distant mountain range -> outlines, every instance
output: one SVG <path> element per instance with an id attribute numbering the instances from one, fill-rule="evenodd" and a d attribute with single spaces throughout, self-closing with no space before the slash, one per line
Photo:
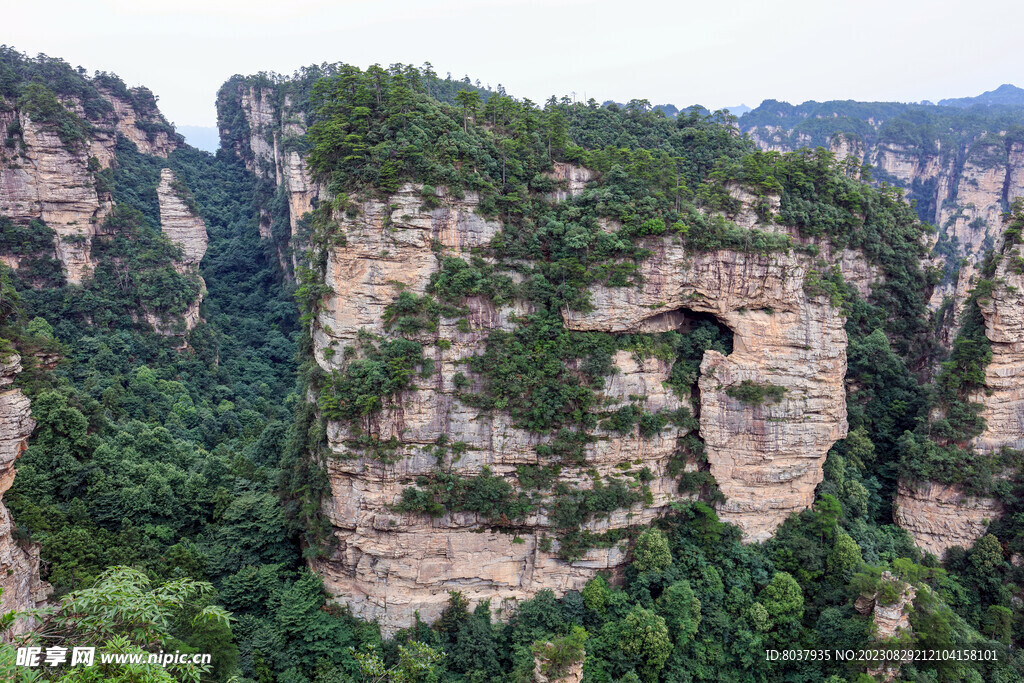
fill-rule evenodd
<path id="1" fill-rule="evenodd" d="M 997 88 L 972 97 L 950 98 L 940 100 L 937 104 L 929 101 L 915 103 L 878 102 L 874 103 L 843 101 L 844 106 L 861 105 L 857 108 L 876 110 L 880 107 L 887 110 L 888 115 L 894 109 L 901 111 L 907 107 L 953 107 L 963 109 L 979 106 L 994 107 L 1024 107 L 1024 89 L 1011 84 L 1003 84 Z M 811 100 L 798 105 L 792 105 L 786 102 L 771 99 L 763 101 L 756 109 L 743 104 L 723 108 L 735 116 L 742 117 L 753 111 L 763 116 L 766 111 L 774 110 L 776 114 L 785 116 L 787 112 L 792 112 L 803 118 L 810 111 L 833 106 L 838 102 L 825 102 L 821 103 Z M 681 108 L 673 104 L 660 104 L 652 107 L 671 118 L 676 118 L 680 112 L 688 107 Z M 602 103 L 602 107 L 612 103 L 612 99 Z M 701 112 L 708 112 L 707 108 L 701 107 Z M 626 105 L 617 103 L 621 108 Z"/>
<path id="2" fill-rule="evenodd" d="M 659 104 L 652 106 L 653 110 L 662 112 L 669 118 L 676 118 L 682 110 L 674 104 Z M 736 116 L 741 116 L 753 109 L 745 104 L 739 104 L 741 105 L 725 107 L 723 109 Z M 606 107 L 611 104 L 615 104 L 621 109 L 628 105 L 611 100 L 603 101 L 601 106 Z M 712 111 L 701 105 L 690 105 L 686 109 L 697 106 L 700 112 L 706 115 Z"/>
<path id="3" fill-rule="evenodd" d="M 954 98 L 940 100 L 938 104 L 942 106 L 948 106 L 966 108 L 978 105 L 990 106 L 997 105 L 1024 106 L 1024 90 L 1011 84 L 1004 84 L 993 90 L 974 97 Z"/>

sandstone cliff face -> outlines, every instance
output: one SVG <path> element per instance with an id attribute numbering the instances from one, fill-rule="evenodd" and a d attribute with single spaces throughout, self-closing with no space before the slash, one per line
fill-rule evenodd
<path id="1" fill-rule="evenodd" d="M 171 169 L 163 167 L 157 192 L 160 215 L 160 230 L 173 242 L 182 248 L 184 258 L 180 265 L 181 269 L 197 268 L 206 252 L 208 239 L 205 223 L 182 195 L 186 190 L 177 188 L 182 187 Z"/>
<path id="2" fill-rule="evenodd" d="M 992 359 L 985 371 L 985 390 L 972 398 L 984 406 L 982 415 L 986 423 L 986 430 L 974 440 L 974 446 L 983 452 L 993 452 L 1005 447 L 1016 449 L 1024 449 L 1024 290 L 1024 274 L 1017 272 L 1015 266 L 1020 250 L 1015 247 L 1010 254 L 1003 257 L 996 267 L 991 295 L 979 298 L 978 304 L 985 321 L 985 333 L 992 346 Z"/>
<path id="3" fill-rule="evenodd" d="M 73 150 L 67 148 L 52 128 L 33 122 L 27 115 L 9 112 L 0 114 L 0 121 L 10 130 L 13 121 L 19 122 L 24 149 L 20 155 L 0 161 L 0 213 L 22 223 L 39 218 L 56 232 L 55 255 L 62 264 L 69 283 L 79 283 L 91 271 L 90 252 L 91 237 L 96 234 L 98 225 L 110 210 L 112 203 L 109 194 L 97 192 L 95 179 L 88 169 L 88 154 L 86 149 Z"/>
<path id="4" fill-rule="evenodd" d="M 160 215 L 161 230 L 172 242 L 181 247 L 184 260 L 174 263 L 176 270 L 182 273 L 194 273 L 198 277 L 199 265 L 207 249 L 208 237 L 205 224 L 182 194 L 187 192 L 179 182 L 171 169 L 163 167 L 157 192 Z M 194 328 L 200 321 L 199 309 L 205 292 L 205 284 L 200 276 L 201 293 L 185 312 L 181 319 L 185 325 L 183 331 L 177 318 L 171 321 L 165 321 L 150 314 L 146 318 L 161 334 L 182 334 Z"/>
<path id="5" fill-rule="evenodd" d="M 1001 232 L 1000 215 L 1014 198 L 1024 195 L 1024 144 L 1005 138 L 1003 132 L 980 133 L 960 149 L 945 149 L 940 139 L 932 142 L 928 151 L 909 144 L 886 142 L 868 144 L 844 134 L 837 134 L 829 140 L 828 147 L 841 159 L 851 156 L 874 167 L 878 177 L 908 190 L 909 196 L 927 209 L 921 218 L 936 225 L 941 236 L 947 241 L 951 262 L 966 261 L 958 276 L 937 286 L 929 304 L 936 310 L 947 297 L 952 300 L 955 314 L 939 339 L 948 349 L 955 334 L 958 319 L 976 269 Z M 759 126 L 744 129 L 763 150 L 788 151 L 810 143 L 810 139 L 792 139 L 781 126 Z M 947 257 L 940 255 L 935 264 L 941 266 Z M 882 122 L 868 121 L 878 129 Z"/>
<path id="6" fill-rule="evenodd" d="M 450 470 L 465 475 L 479 473 L 486 465 L 496 475 L 515 481 L 516 465 L 539 464 L 534 448 L 546 438 L 513 426 L 511 417 L 499 412 L 489 416 L 456 400 L 453 376 L 465 369 L 458 361 L 481 350 L 490 328 L 511 329 L 510 308 L 498 309 L 485 300 L 468 300 L 469 331 L 460 331 L 454 320 L 442 319 L 436 338 L 450 342 L 450 348 L 429 347 L 439 372 L 387 405 L 369 429 L 380 440 L 396 439 L 401 444 L 392 464 L 380 462 L 350 445 L 351 433 L 345 424 L 328 423 L 328 439 L 335 456 L 326 462 L 333 496 L 325 506 L 340 546 L 332 558 L 315 564 L 330 592 L 364 618 L 377 618 L 387 632 L 410 624 L 416 611 L 425 619 L 436 619 L 447 602 L 447 590 L 461 590 L 469 600 L 494 599 L 494 606 L 532 596 L 538 590 L 549 588 L 559 593 L 581 588 L 599 569 L 613 569 L 626 563 L 627 552 L 621 547 L 594 549 L 572 565 L 557 559 L 557 547 L 542 551 L 543 537 L 555 533 L 543 512 L 524 520 L 517 534 L 492 532 L 474 513 L 453 513 L 436 519 L 392 510 L 415 477 L 436 471 L 437 459 L 425 450 L 444 436 L 469 446 Z M 357 218 L 341 220 L 348 244 L 329 251 L 326 280 L 334 287 L 313 327 L 316 360 L 325 370 L 338 366 L 342 350 L 362 330 L 383 334 L 381 315 L 402 289 L 421 294 L 438 264 L 430 246 L 435 239 L 453 256 L 488 242 L 501 226 L 473 213 L 477 199 L 471 193 L 464 199 L 443 198 L 441 208 L 424 211 L 417 186 L 406 186 L 386 202 L 363 201 Z M 667 467 L 679 434 L 674 426 L 651 438 L 599 433 L 597 442 L 587 446 L 587 465 L 601 477 L 623 476 L 639 460 L 652 471 L 652 504 L 620 510 L 588 526 L 595 532 L 650 522 L 681 497 Z M 661 387 L 671 367 L 654 359 L 639 361 L 622 352 L 614 358 L 621 371 L 603 392 L 613 408 L 628 402 L 629 395 L 646 395 L 645 405 L 650 410 L 679 408 L 680 401 Z M 591 475 L 569 467 L 561 478 L 575 487 L 591 487 Z"/>
<path id="7" fill-rule="evenodd" d="M 881 582 L 892 587 L 896 595 L 895 601 L 883 597 L 881 589 L 873 596 L 860 595 L 855 602 L 856 609 L 862 614 L 872 614 L 875 630 L 875 639 L 881 643 L 912 634 L 912 629 L 909 617 L 917 591 L 915 587 L 895 577 L 889 571 L 883 571 L 881 577 Z M 902 662 L 897 660 L 881 661 L 868 667 L 868 673 L 878 679 L 885 681 L 893 681 L 898 674 L 902 663 L 912 661 L 907 659 Z"/>
<path id="8" fill-rule="evenodd" d="M 294 105 L 289 95 L 279 99 L 275 89 L 268 87 L 240 86 L 234 96 L 244 115 L 249 130 L 244 143 L 236 146 L 236 152 L 245 162 L 248 169 L 260 177 L 273 182 L 286 197 L 288 209 L 288 222 L 289 234 L 294 235 L 300 218 L 313 208 L 314 202 L 323 195 L 324 189 L 313 181 L 306 167 L 305 160 L 291 144 L 306 133 L 305 114 Z M 271 238 L 273 218 L 264 212 L 261 229 L 264 238 Z M 283 265 L 283 253 L 279 253 Z"/>
<path id="9" fill-rule="evenodd" d="M 102 93 L 114 108 L 114 126 L 117 133 L 124 136 L 136 145 L 140 153 L 164 158 L 180 146 L 178 139 L 166 130 L 157 130 L 149 132 L 143 128 L 151 128 L 154 123 L 162 123 L 163 119 L 159 112 L 150 112 L 140 113 L 132 103 L 109 91 L 100 89 Z"/>
<path id="10" fill-rule="evenodd" d="M 96 120 L 88 120 L 79 102 L 71 98 L 64 102 L 65 107 L 88 123 L 89 129 L 88 139 L 80 144 L 70 145 L 64 143 L 53 126 L 33 121 L 29 115 L 14 108 L 0 112 L 0 130 L 15 141 L 15 147 L 0 153 L 0 214 L 22 224 L 34 219 L 40 219 L 56 232 L 54 250 L 69 283 L 78 284 L 91 272 L 91 239 L 112 206 L 110 194 L 99 189 L 94 171 L 109 167 L 114 162 L 116 137 L 120 134 L 135 142 L 143 153 L 165 156 L 178 146 L 178 141 L 165 131 L 148 134 L 140 126 L 164 121 L 158 113 L 137 113 L 132 104 L 108 92 L 101 90 L 113 111 Z M 94 166 L 90 169 L 90 158 L 95 158 Z"/>
<path id="11" fill-rule="evenodd" d="M 13 536 L 13 523 L 10 513 L 2 504 L 2 495 L 10 488 L 15 476 L 15 462 L 27 446 L 26 441 L 35 427 L 35 421 L 31 418 L 30 402 L 19 389 L 11 387 L 15 375 L 21 371 L 20 357 L 13 353 L 0 360 L 0 589 L 0 614 L 13 610 L 33 609 L 45 602 L 50 592 L 50 586 L 39 579 L 39 546 L 26 547 L 16 542 Z M 18 631 L 27 625 L 16 626 L 14 630 Z"/>
<path id="12" fill-rule="evenodd" d="M 534 683 L 581 683 L 583 676 L 584 659 L 582 658 L 578 661 L 571 664 L 565 669 L 563 674 L 557 677 L 548 676 L 543 673 L 543 666 L 545 661 L 540 654 L 535 654 L 534 658 L 535 666 L 534 665 L 533 680 Z"/>
<path id="13" fill-rule="evenodd" d="M 361 617 L 379 620 L 386 633 L 410 624 L 416 611 L 427 621 L 438 617 L 451 590 L 460 590 L 472 602 L 491 598 L 496 608 L 531 596 L 539 589 L 578 590 L 599 570 L 620 568 L 629 558 L 624 547 L 594 548 L 573 564 L 559 559 L 556 544 L 545 544 L 559 532 L 542 508 L 514 526 L 514 533 L 497 533 L 474 513 L 449 513 L 437 518 L 395 511 L 404 489 L 439 466 L 430 447 L 443 437 L 467 445 L 456 462 L 443 461 L 447 470 L 466 476 L 488 470 L 517 486 L 516 466 L 545 464 L 534 448 L 550 438 L 515 427 L 513 418 L 500 411 L 486 414 L 457 400 L 456 374 L 465 373 L 471 391 L 484 389 L 461 360 L 482 352 L 490 329 L 513 329 L 512 315 L 531 312 L 524 301 L 497 307 L 487 299 L 466 300 L 468 327 L 442 317 L 436 332 L 422 340 L 438 371 L 386 403 L 380 414 L 363 426 L 363 432 L 398 445 L 385 462 L 360 448 L 348 424 L 328 422 L 330 499 L 324 505 L 339 545 L 332 557 L 314 562 L 330 593 Z M 722 251 L 692 255 L 668 238 L 648 243 L 654 254 L 643 263 L 643 288 L 595 288 L 592 313 L 565 313 L 566 327 L 614 332 L 654 332 L 680 328 L 695 313 L 711 313 L 734 332 L 733 352 L 727 357 L 708 351 L 700 368 L 700 429 L 711 468 L 727 501 L 720 509 L 723 518 L 741 526 L 748 541 L 767 539 L 788 514 L 810 506 L 828 448 L 846 434 L 844 319 L 825 299 L 808 296 L 802 289 L 812 258 L 794 254 L 753 255 Z M 334 291 L 325 298 L 312 329 L 315 360 L 326 371 L 338 368 L 361 330 L 384 336 L 383 311 L 403 291 L 422 294 L 440 261 L 431 248 L 456 256 L 486 245 L 502 226 L 475 213 L 476 196 L 439 196 L 439 208 L 426 209 L 418 186 L 407 185 L 385 201 L 362 201 L 354 214 L 336 214 L 346 244 L 328 249 L 325 280 Z M 668 467 L 683 431 L 672 425 L 651 437 L 595 430 L 582 467 L 563 466 L 558 479 L 574 488 L 591 488 L 595 479 L 624 478 L 644 467 L 650 471 L 650 499 L 585 523 L 593 533 L 648 523 L 666 512 L 670 503 L 692 497 L 681 493 Z M 608 411 L 638 399 L 646 411 L 676 410 L 683 402 L 664 386 L 672 364 L 619 351 L 600 395 Z M 726 390 L 748 379 L 782 386 L 787 391 L 780 402 L 753 407 L 727 395 Z M 852 281 L 866 287 L 874 273 L 852 252 L 844 257 Z M 562 169 L 565 193 L 579 192 L 588 176 L 582 170 Z"/>
<path id="14" fill-rule="evenodd" d="M 941 559 L 948 549 L 955 546 L 970 548 L 978 538 L 985 534 L 989 522 L 1002 513 L 1001 505 L 994 499 L 965 496 L 960 487 L 929 482 L 918 485 L 900 481 L 894 509 L 894 519 L 899 526 L 908 531 L 921 549 L 934 554 Z"/>
<path id="15" fill-rule="evenodd" d="M 582 192 L 585 188 L 587 183 L 594 179 L 595 174 L 589 169 L 572 164 L 561 162 L 555 162 L 553 171 L 548 175 L 559 184 L 559 188 L 549 196 L 552 201 L 563 201 Z"/>
<path id="16" fill-rule="evenodd" d="M 983 406 L 981 414 L 985 421 L 985 430 L 970 444 L 981 453 L 990 454 L 1005 448 L 1024 449 L 1024 317 L 1024 277 L 1015 267 L 1020 248 L 1015 248 L 996 265 L 991 295 L 977 299 L 985 324 L 985 333 L 991 344 L 993 358 L 985 370 L 985 388 L 969 398 Z M 931 483 L 920 487 L 900 484 L 896 500 L 896 522 L 910 532 L 919 546 L 941 557 L 948 548 L 958 546 L 969 548 L 985 533 L 989 522 L 1003 514 L 1002 506 L 992 498 L 964 496 L 960 489 Z M 971 284 L 977 277 L 977 268 L 970 268 Z"/>
<path id="17" fill-rule="evenodd" d="M 930 153 L 906 144 L 882 143 L 865 148 L 863 142 L 852 144 L 841 134 L 831 140 L 831 149 L 839 156 L 851 155 L 880 169 L 879 176 L 914 191 L 910 194 L 933 209 L 924 218 L 937 224 L 949 256 L 937 254 L 930 265 L 942 267 L 947 257 L 961 262 L 957 276 L 935 288 L 929 305 L 937 310 L 947 298 L 952 304 L 952 313 L 938 335 L 939 342 L 951 349 L 968 296 L 979 278 L 980 265 L 988 251 L 1000 243 L 1002 228 L 1001 215 L 1011 200 L 1024 194 L 1024 145 L 999 135 L 981 134 L 961 150 L 945 150 L 938 141 Z M 1024 277 L 1012 271 L 1009 258 L 998 265 L 992 296 L 979 302 L 986 321 L 986 335 L 992 343 L 993 359 L 986 371 L 986 389 L 971 398 L 982 404 L 987 428 L 971 445 L 987 454 L 1005 447 L 1024 448 L 1024 354 Z M 985 532 L 988 521 L 1001 514 L 1001 508 L 993 499 L 966 497 L 959 488 L 930 483 L 912 484 L 904 481 L 899 487 L 895 502 L 895 521 L 910 533 L 920 547 L 941 557 L 952 546 L 970 547 Z M 793 143 L 777 128 L 750 130 L 752 136 L 763 149 L 788 150 Z"/>
<path id="18" fill-rule="evenodd" d="M 710 469 L 727 501 L 718 510 L 723 520 L 738 524 L 747 540 L 766 540 L 789 514 L 809 507 L 822 476 L 823 459 L 834 442 L 847 434 L 844 380 L 846 365 L 846 339 L 843 316 L 823 298 L 812 299 L 802 290 L 809 264 L 803 256 L 775 254 L 757 255 L 723 251 L 689 255 L 683 247 L 665 238 L 649 245 L 655 254 L 642 264 L 643 289 L 597 288 L 593 298 L 594 311 L 585 314 L 571 313 L 565 321 L 570 328 L 616 332 L 643 331 L 665 312 L 682 308 L 714 315 L 733 331 L 733 353 L 727 357 L 709 350 L 700 366 L 700 434 L 705 443 Z M 778 403 L 751 406 L 727 395 L 726 391 L 746 380 L 783 387 L 786 393 Z"/>

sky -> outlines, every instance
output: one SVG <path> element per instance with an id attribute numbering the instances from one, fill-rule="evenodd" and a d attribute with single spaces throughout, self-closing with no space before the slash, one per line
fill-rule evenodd
<path id="1" fill-rule="evenodd" d="M 179 126 L 214 126 L 216 89 L 231 75 L 271 71 L 287 74 L 306 64 L 340 61 L 358 65 L 431 62 L 438 73 L 504 85 L 509 94 L 541 102 L 551 95 L 621 101 L 637 98 L 684 107 L 698 103 L 713 109 L 774 99 L 794 102 L 837 99 L 915 101 L 974 95 L 1008 82 L 1024 86 L 1024 48 L 1016 30 L 1024 16 L 1024 3 L 1001 0 L 857 0 L 755 0 L 705 1 L 596 0 L 5 0 L 0 42 L 32 55 L 43 53 L 88 69 L 115 72 L 131 86 L 144 85 L 154 91 L 167 118 Z"/>

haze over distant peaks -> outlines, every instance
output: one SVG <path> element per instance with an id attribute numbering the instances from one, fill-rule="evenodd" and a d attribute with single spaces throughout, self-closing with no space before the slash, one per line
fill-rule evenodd
<path id="1" fill-rule="evenodd" d="M 1005 105 L 1024 106 L 1024 90 L 1011 84 L 1004 84 L 993 90 L 974 97 L 954 98 L 940 100 L 938 104 L 942 106 L 967 107 L 978 105 L 990 106 L 995 105 Z"/>
<path id="2" fill-rule="evenodd" d="M 724 108 L 732 114 L 736 116 L 741 116 L 748 112 L 752 110 L 752 108 L 744 104 L 742 104 L 735 106 L 729 106 Z"/>

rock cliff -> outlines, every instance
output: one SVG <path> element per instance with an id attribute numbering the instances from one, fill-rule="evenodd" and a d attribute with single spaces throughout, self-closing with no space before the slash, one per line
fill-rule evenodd
<path id="1" fill-rule="evenodd" d="M 109 193 L 98 189 L 94 175 L 89 169 L 89 150 L 85 148 L 69 148 L 51 127 L 34 122 L 28 115 L 15 111 L 0 113 L 0 121 L 4 124 L 9 135 L 13 127 L 19 130 L 23 148 L 17 156 L 11 155 L 0 162 L 0 213 L 20 223 L 38 218 L 56 232 L 54 248 L 56 257 L 61 263 L 68 282 L 79 284 L 91 270 L 90 251 L 91 239 L 112 205 Z M 101 143 L 97 144 L 109 161 L 113 156 L 112 141 L 110 150 Z"/>
<path id="2" fill-rule="evenodd" d="M 177 178 L 171 169 L 163 167 L 157 189 L 161 231 L 173 242 L 182 248 L 183 260 L 178 264 L 181 270 L 198 268 L 207 248 L 208 240 L 205 223 L 199 216 L 187 189 Z"/>
<path id="3" fill-rule="evenodd" d="M 936 265 L 945 268 L 950 275 L 933 292 L 931 307 L 937 310 L 947 297 L 953 304 L 955 312 L 939 339 L 949 348 L 956 329 L 956 322 L 978 265 L 997 240 L 1001 230 L 1000 216 L 1013 199 L 1024 194 L 1024 145 L 1002 129 L 971 131 L 954 142 L 948 135 L 936 140 L 926 139 L 917 144 L 892 141 L 879 133 L 884 122 L 880 117 L 863 122 L 875 131 L 875 135 L 866 137 L 853 133 L 834 133 L 822 141 L 790 129 L 794 122 L 781 118 L 778 125 L 739 125 L 763 150 L 784 151 L 823 143 L 840 158 L 851 157 L 859 163 L 872 165 L 874 177 L 906 189 L 909 199 L 916 201 L 921 218 L 935 225 L 939 231 Z"/>
<path id="4" fill-rule="evenodd" d="M 1024 290 L 1024 276 L 1019 267 L 1019 248 L 1014 247 L 1009 254 L 1004 255 L 996 266 L 991 295 L 978 297 L 978 304 L 985 322 L 985 334 L 991 344 L 993 358 L 985 370 L 985 389 L 972 398 L 984 406 L 982 413 L 986 426 L 985 431 L 974 440 L 974 446 L 984 452 L 993 452 L 1005 447 L 1016 449 L 1024 449 Z"/>
<path id="5" fill-rule="evenodd" d="M 172 242 L 181 247 L 183 259 L 174 266 L 181 273 L 194 273 L 198 277 L 199 265 L 207 249 L 208 239 L 205 223 L 199 215 L 187 188 L 179 181 L 171 169 L 163 167 L 157 191 L 161 230 Z M 200 321 L 199 309 L 205 292 L 205 284 L 199 276 L 200 294 L 190 305 L 181 317 L 185 331 L 193 329 Z M 147 318 L 157 331 L 163 334 L 182 334 L 177 318 L 171 321 L 165 321 L 149 314 Z"/>
<path id="6" fill-rule="evenodd" d="M 554 529 L 542 512 L 523 521 L 521 534 L 493 532 L 475 513 L 452 513 L 436 519 L 393 510 L 415 477 L 432 473 L 439 464 L 429 448 L 445 437 L 468 447 L 451 470 L 471 476 L 487 467 L 496 475 L 514 481 L 517 466 L 539 464 L 535 448 L 544 438 L 515 426 L 507 413 L 485 414 L 456 400 L 454 378 L 462 368 L 459 361 L 481 349 L 489 329 L 511 329 L 512 308 L 496 308 L 485 300 L 468 300 L 468 328 L 460 329 L 455 320 L 441 320 L 435 345 L 429 351 L 437 367 L 436 375 L 390 402 L 370 427 L 378 441 L 398 440 L 398 451 L 385 463 L 352 445 L 355 435 L 343 423 L 328 423 L 328 439 L 333 456 L 327 463 L 332 495 L 325 507 L 340 545 L 331 559 L 314 563 L 330 592 L 362 618 L 378 618 L 387 632 L 410 624 L 417 610 L 424 619 L 436 619 L 447 602 L 447 590 L 460 590 L 471 602 L 493 598 L 495 607 L 508 600 L 524 599 L 547 587 L 559 593 L 579 588 L 600 569 L 613 569 L 626 563 L 627 551 L 617 546 L 592 550 L 572 565 L 559 560 L 556 549 L 545 546 L 544 537 Z M 441 208 L 424 211 L 418 187 L 408 185 L 385 202 L 370 200 L 360 204 L 357 218 L 340 217 L 347 245 L 329 250 L 326 281 L 333 287 L 313 327 L 316 360 L 326 371 L 340 366 L 344 347 L 355 340 L 360 330 L 383 335 L 383 310 L 402 290 L 421 294 L 438 266 L 431 246 L 436 240 L 453 256 L 486 244 L 502 227 L 475 214 L 476 197 L 470 193 L 463 199 L 444 198 Z M 594 532 L 649 522 L 680 497 L 667 471 L 678 433 L 674 427 L 648 440 L 635 434 L 622 438 L 603 437 L 588 447 L 587 462 L 599 477 L 622 476 L 639 460 L 653 472 L 651 505 L 626 508 L 590 525 Z M 635 362 L 627 353 L 615 357 L 623 371 L 605 391 L 615 405 L 652 386 L 657 389 L 646 399 L 650 406 L 678 407 L 679 399 L 667 396 L 660 383 L 668 378 L 669 367 L 660 361 Z M 574 486 L 592 486 L 591 475 L 576 470 L 563 476 Z"/>
<path id="7" fill-rule="evenodd" d="M 843 382 L 846 369 L 844 318 L 823 298 L 811 298 L 802 289 L 810 262 L 797 255 L 755 255 L 726 251 L 692 254 L 668 239 L 649 245 L 654 254 L 642 264 L 643 289 L 599 288 L 594 292 L 592 313 L 569 315 L 567 327 L 615 332 L 645 331 L 669 311 L 682 309 L 713 314 L 733 332 L 733 353 L 727 356 L 708 350 L 700 367 L 700 434 L 705 444 L 711 471 L 727 501 L 718 509 L 722 518 L 740 526 L 748 540 L 766 540 L 790 513 L 809 507 L 821 478 L 824 459 L 833 442 L 846 436 L 846 403 Z M 786 391 L 779 402 L 752 406 L 725 393 L 745 381 L 782 387 Z"/>
<path id="8" fill-rule="evenodd" d="M 1003 250 L 1000 237 L 998 252 L 1009 251 L 999 259 L 991 278 L 991 292 L 976 299 L 985 323 L 985 334 L 991 345 L 992 359 L 985 369 L 984 388 L 968 398 L 982 406 L 981 415 L 985 422 L 985 430 L 972 440 L 971 445 L 982 454 L 989 455 L 1006 448 L 1018 450 L 1024 448 L 1024 353 L 1024 279 L 1018 265 L 1019 247 Z M 988 524 L 1003 514 L 1003 507 L 997 500 L 984 497 L 966 496 L 959 487 L 931 483 L 917 486 L 904 483 L 899 486 L 896 501 L 896 522 L 911 533 L 920 547 L 941 557 L 948 548 L 956 546 L 970 548 L 986 531 Z"/>
<path id="9" fill-rule="evenodd" d="M 18 223 L 40 220 L 55 231 L 54 253 L 68 282 L 78 285 L 91 271 L 91 241 L 112 205 L 111 195 L 97 174 L 114 163 L 117 136 L 124 136 L 136 144 L 143 153 L 164 157 L 181 143 L 160 114 L 150 93 L 146 90 L 126 91 L 127 96 L 117 95 L 105 88 L 97 88 L 107 105 L 89 116 L 80 100 L 65 96 L 57 106 L 63 108 L 64 127 L 39 118 L 35 111 L 25 111 L 14 102 L 0 102 L 0 131 L 9 143 L 0 152 L 0 214 Z M 69 137 L 67 126 L 73 126 L 79 133 Z"/>
<path id="10" fill-rule="evenodd" d="M 995 499 L 965 495 L 959 486 L 928 482 L 918 485 L 900 481 L 894 508 L 894 519 L 899 526 L 908 531 L 921 549 L 934 554 L 941 559 L 948 549 L 957 546 L 969 549 L 976 540 L 986 533 L 989 522 L 1001 514 L 1002 507 Z"/>
<path id="11" fill-rule="evenodd" d="M 275 231 L 286 230 L 289 236 L 295 236 L 300 219 L 313 208 L 315 202 L 323 193 L 323 188 L 312 180 L 302 155 L 300 140 L 306 131 L 306 115 L 283 86 L 255 84 L 243 80 L 227 82 L 218 95 L 219 124 L 222 139 L 232 140 L 233 149 L 251 171 L 274 187 L 283 199 L 281 211 L 273 212 L 264 207 L 261 213 L 260 231 L 264 239 L 272 239 Z M 287 239 L 277 245 L 279 259 L 286 271 L 296 263 L 286 258 Z M 241 114 L 236 120 L 227 120 L 229 110 Z"/>
<path id="12" fill-rule="evenodd" d="M 470 390 L 481 388 L 481 379 L 466 371 L 464 359 L 482 352 L 489 331 L 514 329 L 514 316 L 531 312 L 525 301 L 497 306 L 484 298 L 468 298 L 464 321 L 441 317 L 436 332 L 421 339 L 437 371 L 385 403 L 379 414 L 356 429 L 344 422 L 327 423 L 329 496 L 324 508 L 339 545 L 331 557 L 313 562 L 330 592 L 361 617 L 378 619 L 387 632 L 410 624 L 416 611 L 427 621 L 438 617 L 453 589 L 474 601 L 493 598 L 496 608 L 550 588 L 558 594 L 581 588 L 598 570 L 617 570 L 629 557 L 621 543 L 593 548 L 573 563 L 559 558 L 558 530 L 544 507 L 501 531 L 475 513 L 450 512 L 438 517 L 396 511 L 404 490 L 439 467 L 435 444 L 460 442 L 463 450 L 457 458 L 442 459 L 446 470 L 466 477 L 486 471 L 519 487 L 520 467 L 548 464 L 536 448 L 552 438 L 516 427 L 514 417 L 500 411 L 484 412 L 459 400 L 459 375 Z M 810 506 L 828 448 L 846 434 L 844 318 L 825 297 L 808 296 L 803 285 L 815 259 L 798 253 L 747 254 L 730 251 L 691 253 L 668 237 L 646 244 L 652 254 L 641 265 L 642 288 L 595 287 L 590 313 L 565 312 L 566 328 L 621 333 L 685 330 L 695 316 L 711 314 L 733 332 L 733 351 L 728 357 L 709 350 L 700 366 L 699 429 L 711 471 L 726 499 L 718 512 L 741 527 L 747 540 L 766 540 L 787 515 Z M 489 243 L 502 226 L 475 213 L 477 196 L 437 196 L 437 208 L 426 208 L 420 186 L 406 185 L 385 200 L 369 199 L 334 215 L 344 242 L 326 249 L 325 283 L 333 290 L 324 298 L 312 328 L 314 357 L 325 373 L 343 367 L 360 334 L 386 335 L 385 310 L 401 293 L 422 294 L 439 266 L 438 249 L 446 256 L 463 256 Z M 693 497 L 682 492 L 670 465 L 685 429 L 672 425 L 653 435 L 619 434 L 597 427 L 585 449 L 585 466 L 562 466 L 556 480 L 579 490 L 646 472 L 647 499 L 585 522 L 584 529 L 596 534 L 648 523 L 666 512 L 672 502 Z M 673 364 L 620 351 L 613 356 L 614 370 L 599 393 L 603 410 L 613 410 L 637 400 L 644 411 L 675 411 L 685 404 L 665 386 Z M 783 388 L 780 401 L 753 406 L 728 394 L 746 380 Z M 844 259 L 852 282 L 865 288 L 874 273 L 852 251 Z M 558 170 L 565 197 L 582 189 L 586 170 Z M 386 459 L 362 445 L 359 434 L 368 434 L 389 448 Z"/>
<path id="13" fill-rule="evenodd" d="M 862 614 L 872 614 L 876 641 L 893 649 L 900 649 L 899 639 L 909 636 L 913 633 L 909 617 L 917 591 L 915 587 L 899 579 L 888 571 L 882 571 L 880 589 L 873 595 L 861 595 L 855 602 L 856 609 Z M 898 674 L 902 664 L 912 660 L 901 660 L 880 661 L 868 667 L 868 673 L 877 679 L 888 681 L 894 680 Z"/>
<path id="14" fill-rule="evenodd" d="M 872 165 L 876 178 L 906 188 L 909 198 L 917 201 L 920 217 L 935 224 L 939 230 L 931 265 L 945 269 L 947 277 L 934 291 L 929 305 L 938 310 L 946 300 L 951 309 L 938 333 L 938 342 L 951 349 L 967 299 L 980 278 L 981 263 L 989 251 L 1002 243 L 1002 215 L 1014 198 L 1024 195 L 1024 145 L 1015 136 L 1000 129 L 972 131 L 917 143 L 895 142 L 881 134 L 883 119 L 865 121 L 876 134 L 833 134 L 825 142 L 836 155 Z M 1024 370 L 1024 300 L 1021 293 L 1024 277 L 1014 271 L 1010 257 L 998 264 L 991 295 L 978 301 L 986 324 L 986 335 L 992 343 L 993 358 L 985 373 L 985 389 L 970 398 L 982 405 L 987 429 L 971 443 L 982 453 L 992 453 L 1004 447 L 1024 448 L 1024 395 L 1019 388 Z M 994 499 L 965 496 L 959 488 L 924 482 L 919 483 L 901 482 L 894 505 L 896 523 L 910 532 L 920 547 L 941 557 L 952 546 L 969 547 L 984 533 L 988 522 L 1001 514 L 1001 507 Z M 803 145 L 822 144 L 808 135 L 799 135 L 783 115 L 777 125 L 742 126 L 762 149 L 785 151 Z"/>
<path id="15" fill-rule="evenodd" d="M 26 441 L 36 425 L 31 416 L 29 399 L 23 395 L 20 389 L 11 386 L 17 373 L 21 371 L 21 360 L 17 353 L 7 352 L 0 364 L 0 589 L 0 614 L 13 610 L 33 609 L 45 602 L 50 592 L 50 586 L 39 578 L 39 546 L 26 545 L 15 540 L 13 523 L 10 513 L 2 504 L 2 495 L 10 488 L 15 476 L 15 462 L 27 446 Z"/>

